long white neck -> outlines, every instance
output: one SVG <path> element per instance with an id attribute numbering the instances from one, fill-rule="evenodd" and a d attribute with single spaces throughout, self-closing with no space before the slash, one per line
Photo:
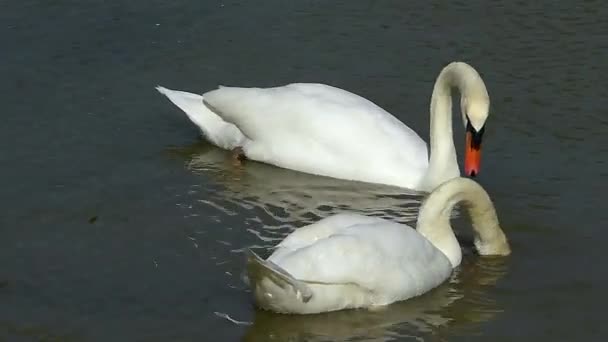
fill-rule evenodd
<path id="1" fill-rule="evenodd" d="M 470 179 L 458 177 L 441 184 L 425 200 L 421 207 L 417 223 L 417 231 L 424 236 L 436 247 L 447 256 L 453 267 L 459 266 L 462 258 L 461 249 L 450 224 L 450 216 L 454 206 L 460 202 L 464 203 L 472 222 L 475 238 L 475 246 L 480 255 L 510 255 L 510 247 L 504 233 L 500 227 L 492 201 L 484 189 L 477 183 Z"/>
<path id="2" fill-rule="evenodd" d="M 430 109 L 430 153 L 428 170 L 420 188 L 429 191 L 445 181 L 460 175 L 454 143 L 452 124 L 452 99 L 451 94 L 452 88 L 457 88 L 461 96 L 461 104 L 465 103 L 467 98 L 476 98 L 483 96 L 487 97 L 487 91 L 484 83 L 480 76 L 474 68 L 463 62 L 452 62 L 443 68 L 436 80 L 431 98 Z"/>

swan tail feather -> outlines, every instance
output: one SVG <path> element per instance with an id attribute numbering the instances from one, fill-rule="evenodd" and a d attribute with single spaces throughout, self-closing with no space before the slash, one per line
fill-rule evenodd
<path id="1" fill-rule="evenodd" d="M 247 250 L 247 272 L 249 280 L 257 305 L 265 309 L 271 309 L 279 312 L 283 311 L 282 306 L 286 303 L 299 303 L 299 305 L 309 302 L 313 295 L 309 286 L 304 282 L 296 279 L 282 268 L 271 261 L 264 260 L 251 250 Z"/>
<path id="2" fill-rule="evenodd" d="M 232 124 L 225 121 L 208 107 L 203 103 L 203 96 L 187 92 L 169 89 L 159 85 L 155 89 L 160 93 L 164 95 L 174 104 L 184 112 L 188 117 L 201 131 L 203 135 L 208 141 L 217 146 L 226 149 L 232 149 L 238 146 L 241 146 L 244 140 L 244 136 L 237 127 Z"/>

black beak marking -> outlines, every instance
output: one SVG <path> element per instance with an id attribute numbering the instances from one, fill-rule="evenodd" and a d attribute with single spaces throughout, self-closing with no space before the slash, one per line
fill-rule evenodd
<path id="1" fill-rule="evenodd" d="M 485 124 L 478 132 L 471 124 L 470 121 L 467 115 L 467 122 L 466 131 L 471 133 L 472 137 L 471 142 L 471 147 L 476 150 L 479 150 L 482 142 L 482 139 L 485 128 Z"/>

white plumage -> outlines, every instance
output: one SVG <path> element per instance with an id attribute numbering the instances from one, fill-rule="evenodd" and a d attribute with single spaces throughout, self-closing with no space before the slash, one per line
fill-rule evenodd
<path id="1" fill-rule="evenodd" d="M 366 308 L 385 305 L 420 295 L 443 283 L 451 274 L 453 268 L 459 265 L 462 251 L 448 222 L 452 208 L 457 202 L 463 201 L 469 205 L 476 234 L 476 245 L 481 254 L 508 255 L 510 251 L 507 240 L 499 226 L 491 201 L 481 186 L 469 179 L 456 178 L 441 185 L 429 196 L 421 208 L 417 230 L 405 225 L 392 222 L 383 219 L 348 213 L 337 214 L 296 230 L 277 245 L 275 250 L 267 260 L 263 260 L 251 251 L 248 260 L 248 273 L 256 302 L 260 307 L 277 312 L 307 314 L 353 308 Z"/>
<path id="2" fill-rule="evenodd" d="M 415 132 L 386 111 L 367 99 L 342 89 L 322 84 L 296 83 L 274 88 L 254 88 L 224 87 L 199 95 L 157 87 L 158 91 L 165 95 L 188 115 L 191 121 L 197 125 L 208 141 L 224 149 L 242 148 L 247 158 L 281 167 L 309 173 L 337 178 L 392 185 L 419 190 L 430 190 L 445 180 L 456 177 L 460 174 L 455 154 L 451 127 L 451 98 L 448 89 L 457 85 L 469 99 L 467 106 L 471 108 L 481 108 L 478 112 L 472 111 L 467 114 L 475 125 L 483 125 L 487 116 L 487 95 L 483 82 L 475 70 L 464 63 L 452 63 L 445 68 L 438 78 L 433 96 L 431 114 L 431 162 L 426 144 Z M 432 158 L 435 152 L 437 161 Z M 476 106 L 481 101 L 484 105 Z"/>

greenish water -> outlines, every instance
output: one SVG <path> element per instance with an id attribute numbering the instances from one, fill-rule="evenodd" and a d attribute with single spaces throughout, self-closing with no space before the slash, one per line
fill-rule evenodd
<path id="1" fill-rule="evenodd" d="M 176 341 L 213 340 L 422 341 L 604 340 L 608 334 L 604 323 L 606 274 L 604 260 L 608 166 L 606 57 L 608 52 L 608 10 L 600 1 L 492 4 L 486 2 L 366 1 L 112 1 L 33 1 L 0 1 L 0 96 L 2 108 L 0 132 L 0 341 Z M 488 87 L 492 102 L 479 180 L 494 199 L 501 222 L 513 245 L 513 256 L 500 260 L 476 257 L 467 246 L 464 262 L 449 282 L 425 296 L 376 312 L 350 311 L 307 317 L 281 316 L 254 310 L 242 276 L 245 261 L 240 251 L 247 247 L 269 248 L 296 227 L 346 209 L 414 223 L 421 195 L 400 189 L 321 178 L 253 163 L 235 167 L 227 154 L 200 141 L 198 133 L 184 115 L 153 89 L 158 84 L 201 93 L 218 85 L 271 86 L 295 81 L 328 83 L 364 95 L 397 116 L 428 139 L 428 108 L 433 81 L 442 66 L 453 60 L 464 60 L 478 68 Z M 457 218 L 454 225 L 466 236 L 466 221 Z"/>

